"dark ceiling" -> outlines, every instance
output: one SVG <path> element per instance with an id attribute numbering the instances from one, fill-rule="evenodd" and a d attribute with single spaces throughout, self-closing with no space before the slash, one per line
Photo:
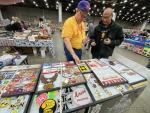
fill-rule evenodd
<path id="1" fill-rule="evenodd" d="M 89 13 L 90 16 L 101 16 L 101 14 L 104 8 L 107 7 L 112 7 L 117 15 L 117 20 L 129 21 L 135 23 L 141 23 L 147 20 L 149 23 L 150 21 L 150 0 L 87 0 L 89 1 L 91 5 L 91 9 Z M 77 3 L 81 0 L 24 0 L 24 3 L 18 5 L 25 5 L 31 7 L 45 8 L 48 9 L 57 10 L 58 8 L 58 1 L 62 2 L 62 7 L 63 11 L 67 12 L 71 12 L 71 13 L 75 12 L 75 7 L 76 9 Z"/>

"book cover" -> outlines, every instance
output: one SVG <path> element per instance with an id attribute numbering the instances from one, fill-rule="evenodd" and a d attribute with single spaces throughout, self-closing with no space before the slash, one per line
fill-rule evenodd
<path id="1" fill-rule="evenodd" d="M 29 95 L 26 95 L 22 96 L 17 96 L 6 98 L 0 98 L 0 109 L 1 113 L 26 113 L 26 110 L 30 97 Z"/>
<path id="2" fill-rule="evenodd" d="M 39 75 L 40 69 L 27 69 L 25 70 L 20 70 L 15 73 L 15 75 L 8 84 L 5 88 L 5 90 L 3 94 L 1 95 L 4 96 L 9 96 L 23 94 L 33 92 L 35 88 L 37 81 Z"/>
<path id="3" fill-rule="evenodd" d="M 84 74 L 85 79 L 86 77 L 87 84 L 91 92 L 94 97 L 95 100 L 98 101 L 108 97 L 109 96 L 100 85 L 98 81 L 92 73 L 87 73 L 89 74 Z"/>
<path id="4" fill-rule="evenodd" d="M 50 90 L 57 89 L 60 87 L 60 83 L 61 69 L 59 68 L 45 68 L 47 69 L 43 69 L 41 73 L 41 74 L 37 88 L 37 91 L 39 91 L 37 92 Z"/>
<path id="5" fill-rule="evenodd" d="M 146 80 L 145 78 L 132 70 L 128 70 L 124 71 L 122 74 L 121 72 L 121 76 L 125 78 L 128 82 L 130 84 L 132 84 Z"/>
<path id="6" fill-rule="evenodd" d="M 101 82 L 102 86 L 107 86 L 119 84 L 126 82 L 126 80 L 121 76 L 109 67 L 104 67 L 102 68 L 97 68 L 93 69 L 93 71 L 99 80 Z"/>
<path id="7" fill-rule="evenodd" d="M 86 62 L 91 69 L 99 68 L 102 67 L 107 66 L 107 65 L 98 60 L 94 59 L 93 59 L 86 61 Z"/>
<path id="8" fill-rule="evenodd" d="M 76 65 L 78 66 L 80 71 L 82 72 L 80 73 L 87 73 L 91 72 L 91 71 L 88 66 L 84 63 L 80 63 Z"/>
<path id="9" fill-rule="evenodd" d="M 7 85 L 11 80 L 13 77 L 15 73 L 15 71 L 11 71 L 13 72 L 10 71 L 8 72 L 0 72 L 0 94 L 2 94 L 4 90 Z"/>
<path id="10" fill-rule="evenodd" d="M 80 107 L 81 106 L 88 104 L 92 102 L 92 100 L 85 86 L 83 85 L 79 85 L 77 86 L 64 88 L 61 90 L 51 91 L 46 93 L 42 93 L 34 96 L 34 98 L 32 102 L 32 104 L 30 108 L 29 113 L 37 113 L 50 112 L 57 113 L 61 111 L 64 111 L 62 112 L 69 110 Z"/>

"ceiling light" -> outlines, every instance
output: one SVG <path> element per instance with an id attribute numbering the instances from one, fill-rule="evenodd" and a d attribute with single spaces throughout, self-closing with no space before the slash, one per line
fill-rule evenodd
<path id="1" fill-rule="evenodd" d="M 71 6 L 71 3 L 69 3 L 69 6 Z"/>
<path id="2" fill-rule="evenodd" d="M 33 4 L 36 4 L 35 0 L 34 2 L 33 0 Z"/>
<path id="3" fill-rule="evenodd" d="M 115 3 L 113 3 L 112 6 L 115 6 Z"/>
<path id="4" fill-rule="evenodd" d="M 105 1 L 103 1 L 102 4 L 105 4 Z"/>
<path id="5" fill-rule="evenodd" d="M 47 2 L 47 0 L 43 0 L 46 2 Z"/>
<path id="6" fill-rule="evenodd" d="M 124 3 L 128 2 L 126 1 L 128 0 L 124 0 Z"/>
<path id="7" fill-rule="evenodd" d="M 131 5 L 134 3 L 130 2 Z"/>
<path id="8" fill-rule="evenodd" d="M 97 7 L 95 3 L 94 8 L 96 8 Z"/>
<path id="9" fill-rule="evenodd" d="M 143 8 L 142 6 L 142 10 L 146 9 L 145 5 Z"/>
<path id="10" fill-rule="evenodd" d="M 125 6 L 122 8 L 125 9 Z"/>
<path id="11" fill-rule="evenodd" d="M 71 0 L 72 3 L 75 1 Z"/>
<path id="12" fill-rule="evenodd" d="M 132 7 L 130 10 L 131 11 L 133 11 Z"/>
<path id="13" fill-rule="evenodd" d="M 138 5 L 137 2 L 134 6 L 135 7 L 139 6 Z"/>
<path id="14" fill-rule="evenodd" d="M 38 7 L 38 4 L 36 4 L 36 7 Z"/>

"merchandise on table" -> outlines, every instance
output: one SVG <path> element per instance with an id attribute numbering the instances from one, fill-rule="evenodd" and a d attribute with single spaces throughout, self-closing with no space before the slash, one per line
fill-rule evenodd
<path id="1" fill-rule="evenodd" d="M 54 63 L 44 63 L 42 66 L 43 69 L 48 68 L 55 67 L 59 67 L 70 66 L 74 66 L 75 65 L 73 61 L 65 61 L 67 62 Z"/>
<path id="2" fill-rule="evenodd" d="M 149 47 L 150 43 L 150 40 L 146 39 L 148 40 L 145 40 L 142 35 L 142 37 L 140 36 L 135 36 L 137 37 L 133 36 L 132 38 L 126 38 L 125 36 L 124 42 L 119 46 L 121 47 L 132 51 L 138 54 L 145 56 L 149 58 L 150 56 L 150 45 Z"/>
<path id="3" fill-rule="evenodd" d="M 107 66 L 107 65 L 103 63 L 98 60 L 94 59 L 93 59 L 86 61 L 86 62 L 91 69 L 97 68 L 100 67 L 98 68 L 102 67 Z"/>
<path id="4" fill-rule="evenodd" d="M 63 65 L 66 67 L 60 67 L 60 64 L 59 66 L 55 63 L 57 65 L 53 65 L 53 67 L 48 69 L 47 67 L 47 69 L 43 69 L 40 79 L 40 82 L 39 82 L 37 91 L 39 92 L 40 91 L 48 90 L 48 91 L 52 90 L 57 89 L 62 86 L 63 87 L 75 85 L 79 84 L 84 83 L 86 82 L 83 76 L 79 70 L 78 67 L 71 64 L 70 66 L 70 64 L 67 66 Z M 61 69 L 62 71 L 62 76 L 61 73 Z"/>
<path id="5" fill-rule="evenodd" d="M 5 55 L 0 56 L 0 68 L 4 66 L 12 64 L 12 61 L 14 57 L 15 56 L 7 54 Z"/>
<path id="6" fill-rule="evenodd" d="M 0 72 L 3 71 L 12 71 L 19 70 L 28 69 L 37 68 L 37 69 L 41 68 L 41 65 L 37 64 L 35 65 L 26 65 L 12 66 L 6 66 L 1 69 Z"/>
<path id="7" fill-rule="evenodd" d="M 35 88 L 37 81 L 39 75 L 40 69 L 31 68 L 33 69 L 28 69 L 20 70 L 15 73 L 15 75 L 5 88 L 4 93 L 1 95 L 6 97 L 7 96 L 9 96 L 23 94 L 33 92 Z"/>
<path id="8" fill-rule="evenodd" d="M 114 85 L 122 83 L 125 83 L 127 81 L 125 79 L 116 72 L 109 67 L 104 67 L 102 68 L 97 68 L 93 69 L 93 71 L 99 80 L 101 82 L 102 86 L 107 86 Z"/>
<path id="9" fill-rule="evenodd" d="M 103 87 L 99 84 L 99 82 L 92 73 L 88 73 L 90 74 L 84 74 L 84 76 L 86 79 L 87 80 L 87 84 L 92 94 L 93 95 L 95 100 L 98 101 L 100 100 L 101 101 L 104 99 L 112 98 L 114 96 L 121 94 L 126 93 L 134 89 L 128 84 L 127 83 L 113 86 Z"/>
<path id="10" fill-rule="evenodd" d="M 27 107 L 30 97 L 29 95 L 26 95 L 22 96 L 18 96 L 7 98 L 0 98 L 0 112 L 3 113 L 26 113 Z"/>
<path id="11" fill-rule="evenodd" d="M 115 60 L 101 59 L 101 61 L 105 63 L 111 67 L 112 68 L 119 73 L 120 73 L 121 76 L 126 79 L 129 84 L 132 84 L 146 80 L 145 78 L 140 75 L 129 68 L 127 67 Z"/>
<path id="12" fill-rule="evenodd" d="M 89 74 L 84 74 L 85 79 L 86 77 L 87 84 L 93 96 L 96 101 L 101 100 L 108 97 L 109 96 L 100 85 L 98 81 L 92 73 L 87 73 Z"/>
<path id="13" fill-rule="evenodd" d="M 63 71 L 61 79 L 62 81 L 62 86 L 68 86 L 75 85 L 87 82 L 85 80 L 85 79 L 81 73 L 77 66 L 66 66 L 68 67 L 63 67 Z"/>
<path id="14" fill-rule="evenodd" d="M 143 52 L 142 50 L 142 55 L 146 56 L 146 57 L 150 58 L 150 47 L 148 48 L 149 47 L 144 47 Z"/>
<path id="15" fill-rule="evenodd" d="M 29 113 L 37 113 L 50 112 L 57 113 L 61 111 L 63 111 L 63 112 L 68 110 L 70 111 L 75 108 L 79 108 L 78 107 L 92 103 L 92 100 L 85 86 L 83 85 L 78 85 L 78 86 L 63 88 L 61 94 L 62 92 L 61 99 L 60 98 L 60 90 L 52 91 L 47 93 L 43 93 L 38 95 L 35 95 L 33 100 L 32 103 L 31 107 L 29 111 Z M 62 104 L 62 109 L 60 109 L 60 100 Z"/>
<path id="16" fill-rule="evenodd" d="M 87 73 L 91 72 L 91 71 L 88 66 L 84 63 L 79 63 L 81 64 L 77 64 L 82 74 L 83 73 Z"/>
<path id="17" fill-rule="evenodd" d="M 126 83 L 124 84 L 122 84 L 114 86 L 119 92 L 123 94 L 124 93 L 126 93 L 134 89 L 133 88 L 133 87 Z"/>
<path id="18" fill-rule="evenodd" d="M 11 71 L 13 72 L 0 72 L 0 96 L 2 94 L 6 86 L 11 80 L 13 77 L 15 73 L 15 71 Z"/>
<path id="19" fill-rule="evenodd" d="M 127 70 L 129 70 L 129 68 L 119 63 L 118 61 L 114 60 L 105 59 L 101 59 L 99 60 L 108 65 L 113 69 L 119 73 L 121 73 Z"/>
<path id="20" fill-rule="evenodd" d="M 138 83 L 131 86 L 135 89 L 144 88 L 148 85 L 148 81 L 145 81 Z"/>
<path id="21" fill-rule="evenodd" d="M 130 84 L 134 84 L 138 82 L 144 81 L 147 79 L 137 73 L 131 70 L 127 70 L 125 71 L 122 73 L 121 72 L 121 76 L 125 78 L 128 82 Z"/>
<path id="22" fill-rule="evenodd" d="M 60 75 L 61 77 L 60 73 L 60 71 L 61 73 L 60 68 L 46 68 L 48 69 L 43 69 L 42 73 L 41 74 L 37 89 L 38 93 L 40 91 L 50 90 L 57 89 L 60 87 Z"/>

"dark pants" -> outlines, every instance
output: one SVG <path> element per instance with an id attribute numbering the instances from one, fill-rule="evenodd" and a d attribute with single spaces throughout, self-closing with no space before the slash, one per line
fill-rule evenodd
<path id="1" fill-rule="evenodd" d="M 73 57 L 72 56 L 66 47 L 64 43 L 64 51 L 68 62 L 69 61 L 74 61 Z M 79 58 L 80 59 L 81 59 L 82 53 L 82 49 L 77 49 L 73 48 L 74 51 Z"/>

